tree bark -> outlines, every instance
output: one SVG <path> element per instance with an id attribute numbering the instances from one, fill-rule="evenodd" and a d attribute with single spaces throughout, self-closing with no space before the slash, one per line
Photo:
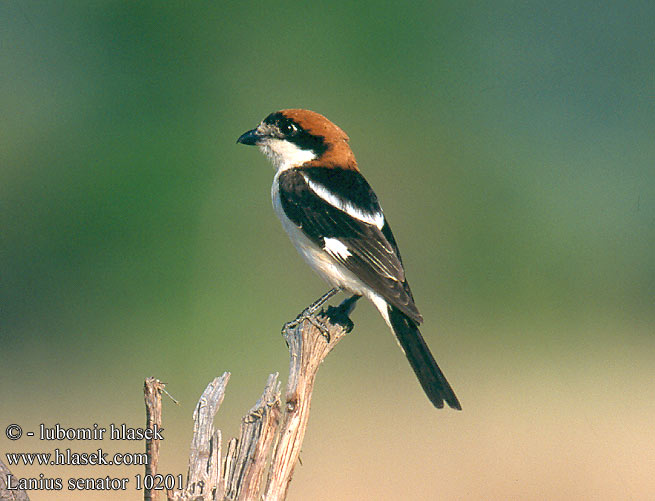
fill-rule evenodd
<path id="1" fill-rule="evenodd" d="M 186 488 L 168 492 L 168 501 L 203 500 L 246 501 L 250 500 L 281 501 L 285 499 L 300 452 L 309 419 L 311 399 L 318 368 L 327 355 L 354 326 L 348 317 L 357 299 L 351 298 L 340 305 L 316 312 L 313 307 L 308 308 L 294 321 L 286 324 L 282 331 L 290 352 L 289 377 L 282 404 L 278 373 L 269 375 L 264 391 L 254 406 L 242 419 L 239 437 L 230 439 L 222 458 L 221 432 L 213 428 L 213 420 L 222 402 L 230 374 L 226 372 L 209 384 L 203 393 L 194 412 L 194 433 L 190 449 Z M 146 400 L 150 397 L 156 399 L 147 408 L 161 409 L 161 390 L 146 392 Z M 158 444 L 153 444 L 147 451 L 155 473 L 159 452 Z M 160 383 L 152 377 L 148 381 Z"/>
<path id="2" fill-rule="evenodd" d="M 4 463 L 0 459 L 0 501 L 29 501 L 29 498 L 26 492 L 22 489 L 8 489 L 7 475 L 11 475 L 10 471 Z"/>

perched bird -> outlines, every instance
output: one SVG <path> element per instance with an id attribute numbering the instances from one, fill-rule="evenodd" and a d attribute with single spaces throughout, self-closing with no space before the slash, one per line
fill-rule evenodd
<path id="1" fill-rule="evenodd" d="M 427 396 L 437 408 L 442 408 L 444 400 L 453 409 L 461 409 L 460 403 L 433 357 L 418 328 L 423 319 L 416 306 L 405 273 L 398 247 L 375 194 L 359 170 L 346 133 L 322 115 L 312 111 L 300 109 L 287 109 L 270 114 L 255 128 L 238 137 L 237 143 L 258 146 L 277 168 L 272 187 L 273 206 L 285 229 L 299 252 L 320 275 L 334 287 L 371 300 L 394 333 Z M 336 290 L 327 294 L 320 301 L 330 297 Z"/>

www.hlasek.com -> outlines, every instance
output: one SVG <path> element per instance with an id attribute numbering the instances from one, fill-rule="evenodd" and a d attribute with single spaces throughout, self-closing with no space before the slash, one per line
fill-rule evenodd
<path id="1" fill-rule="evenodd" d="M 107 429 L 96 424 L 90 427 L 74 428 L 67 428 L 57 424 L 51 427 L 41 424 L 37 433 L 30 431 L 23 433 L 23 429 L 17 424 L 7 426 L 5 433 L 8 439 L 15 441 L 23 437 L 36 437 L 42 441 L 101 441 L 106 439 L 120 441 L 163 440 L 163 429 L 155 425 L 151 428 L 131 428 L 124 424 L 118 425 L 111 423 Z M 76 452 L 68 448 L 56 448 L 50 452 L 7 452 L 5 456 L 8 466 L 91 466 L 143 466 L 148 464 L 148 455 L 144 453 L 127 452 L 110 454 L 99 447 L 95 452 Z M 109 476 L 81 478 L 73 477 L 65 479 L 61 477 L 49 477 L 41 472 L 36 476 L 16 477 L 9 473 L 6 478 L 6 490 L 77 490 L 81 491 L 92 490 L 126 490 L 131 479 L 127 477 L 113 477 Z M 182 489 L 183 475 L 148 475 L 136 474 L 134 478 L 134 489 L 160 490 Z"/>

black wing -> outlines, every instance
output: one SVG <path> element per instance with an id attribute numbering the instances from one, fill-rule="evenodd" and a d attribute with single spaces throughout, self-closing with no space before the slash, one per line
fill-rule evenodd
<path id="1" fill-rule="evenodd" d="M 324 249 L 326 238 L 338 239 L 349 250 L 350 256 L 331 255 L 387 301 L 418 323 L 422 322 L 422 318 L 416 307 L 407 281 L 398 249 L 390 228 L 385 219 L 381 229 L 373 223 L 374 214 L 382 214 L 377 198 L 364 178 L 359 172 L 316 167 L 305 169 L 288 169 L 279 175 L 280 202 L 288 218 L 297 225 L 309 239 Z M 353 217 L 353 206 L 360 209 L 361 218 Z M 316 187 L 325 187 L 329 197 L 321 189 L 313 190 L 310 182 Z M 352 200 L 356 205 L 348 206 L 346 200 Z"/>

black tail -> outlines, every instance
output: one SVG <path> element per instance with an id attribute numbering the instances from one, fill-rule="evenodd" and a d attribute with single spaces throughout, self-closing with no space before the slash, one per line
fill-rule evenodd
<path id="1" fill-rule="evenodd" d="M 430 401 L 438 408 L 443 408 L 445 402 L 453 409 L 461 410 L 461 406 L 456 396 L 432 355 L 419 330 L 417 323 L 393 306 L 388 306 L 390 322 L 398 341 L 403 349 L 410 364 Z"/>

